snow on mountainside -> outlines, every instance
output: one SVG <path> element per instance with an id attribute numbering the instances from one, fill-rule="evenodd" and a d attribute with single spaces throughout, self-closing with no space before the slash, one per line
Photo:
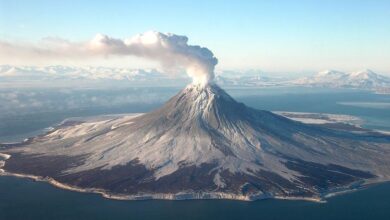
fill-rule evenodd
<path id="1" fill-rule="evenodd" d="M 333 70 L 325 70 L 327 71 L 322 71 L 313 76 L 301 78 L 296 80 L 292 81 L 292 84 L 298 85 L 309 86 L 332 87 L 349 88 L 372 89 L 390 87 L 390 78 L 380 75 L 370 70 L 363 70 L 355 72 L 349 73 L 342 72 Z"/>
<path id="2" fill-rule="evenodd" d="M 0 146 L 0 153 L 10 155 L 3 166 L 5 172 L 27 174 L 44 177 L 48 176 L 53 180 L 74 187 L 99 190 L 110 194 L 125 196 L 124 198 L 168 198 L 173 199 L 188 198 L 225 198 L 251 200 L 270 197 L 318 199 L 326 192 L 344 187 L 348 188 L 353 183 L 368 181 L 380 182 L 390 179 L 390 136 L 365 130 L 345 130 L 300 123 L 268 111 L 254 109 L 236 101 L 223 90 L 214 83 L 204 85 L 189 85 L 159 108 L 149 113 L 90 121 L 69 121 L 45 134 L 28 140 L 20 144 Z"/>

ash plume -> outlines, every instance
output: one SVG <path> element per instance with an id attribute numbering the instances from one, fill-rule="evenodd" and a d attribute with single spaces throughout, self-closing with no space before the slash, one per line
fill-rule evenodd
<path id="1" fill-rule="evenodd" d="M 212 52 L 207 48 L 195 45 L 188 45 L 188 37 L 169 33 L 162 33 L 154 31 L 149 31 L 126 39 L 118 39 L 102 34 L 97 34 L 92 40 L 85 42 L 72 42 L 58 38 L 46 38 L 38 44 L 32 45 L 23 45 L 0 41 L 0 58 L 9 59 L 10 56 L 18 60 L 29 60 L 33 59 L 50 60 L 57 59 L 76 60 L 93 58 L 97 56 L 132 56 L 144 58 L 157 62 L 169 73 L 184 69 L 193 80 L 193 84 L 206 84 L 214 79 L 214 69 L 218 61 Z"/>

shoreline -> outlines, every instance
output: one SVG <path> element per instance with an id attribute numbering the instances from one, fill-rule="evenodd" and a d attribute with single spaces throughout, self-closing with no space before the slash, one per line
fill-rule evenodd
<path id="1" fill-rule="evenodd" d="M 209 200 L 214 199 L 243 201 L 247 202 L 252 201 L 268 199 L 293 200 L 314 202 L 321 203 L 327 202 L 321 197 L 289 197 L 275 196 L 264 194 L 251 195 L 249 196 L 225 193 L 221 192 L 193 192 L 167 193 L 145 194 L 134 195 L 118 194 L 113 194 L 106 191 L 102 189 L 94 188 L 82 188 L 68 185 L 57 181 L 50 177 L 45 177 L 32 175 L 28 174 L 12 173 L 2 169 L 5 165 L 5 161 L 12 156 L 8 154 L 0 153 L 0 176 L 11 176 L 19 178 L 25 178 L 30 179 L 34 181 L 44 182 L 49 184 L 57 188 L 70 191 L 82 193 L 89 193 L 98 194 L 107 199 L 135 201 L 140 200 L 177 200 L 175 201 L 184 200 Z"/>
<path id="2" fill-rule="evenodd" d="M 81 188 L 68 185 L 57 181 L 49 177 L 43 177 L 26 174 L 11 173 L 0 169 L 4 172 L 0 172 L 0 176 L 11 176 L 19 178 L 25 178 L 30 179 L 34 181 L 44 182 L 49 184 L 57 188 L 70 191 L 82 193 L 87 193 L 98 194 L 104 198 L 108 199 L 130 201 L 155 200 L 172 200 L 176 201 L 187 200 L 211 200 L 215 199 L 220 200 L 233 200 L 247 202 L 268 199 L 293 200 L 296 201 L 305 201 L 321 203 L 325 203 L 326 201 L 319 197 L 287 197 L 267 195 L 261 194 L 248 196 L 233 194 L 218 192 L 194 192 L 168 193 L 144 194 L 135 195 L 112 194 L 102 189 L 92 188 Z"/>
<path id="3" fill-rule="evenodd" d="M 34 181 L 45 182 L 57 188 L 70 191 L 82 193 L 89 193 L 98 194 L 104 198 L 108 199 L 129 201 L 150 200 L 173 200 L 177 201 L 184 200 L 211 200 L 215 199 L 220 200 L 233 200 L 247 202 L 268 199 L 288 200 L 295 201 L 304 201 L 320 203 L 326 203 L 328 198 L 348 193 L 354 192 L 358 190 L 364 189 L 363 186 L 367 187 L 367 186 L 380 183 L 385 181 L 357 184 L 356 186 L 352 186 L 357 183 L 350 184 L 344 187 L 337 189 L 333 189 L 327 192 L 321 193 L 321 196 L 317 197 L 290 197 L 276 196 L 264 194 L 251 195 L 249 196 L 225 193 L 221 192 L 193 192 L 167 193 L 145 194 L 131 195 L 110 193 L 105 190 L 97 188 L 82 188 L 65 184 L 48 177 L 37 176 L 28 174 L 12 173 L 2 169 L 5 165 L 5 161 L 11 157 L 11 155 L 0 153 L 0 176 L 11 176 L 19 178 L 26 178 Z"/>
<path id="4" fill-rule="evenodd" d="M 332 189 L 322 193 L 320 197 L 289 197 L 277 196 L 266 194 L 257 194 L 248 196 L 221 192 L 191 192 L 169 193 L 143 194 L 133 195 L 108 193 L 105 189 L 93 188 L 82 188 L 65 184 L 48 177 L 37 176 L 28 174 L 12 173 L 2 169 L 5 165 L 5 161 L 12 156 L 8 154 L 0 153 L 0 176 L 10 176 L 20 178 L 26 178 L 34 181 L 45 182 L 59 189 L 82 193 L 88 193 L 97 194 L 107 199 L 130 201 L 151 200 L 172 200 L 176 201 L 185 200 L 211 200 L 215 199 L 220 200 L 233 200 L 247 202 L 268 199 L 288 200 L 295 201 L 305 201 L 319 203 L 327 203 L 326 199 L 336 196 L 354 192 L 360 190 L 364 189 L 372 185 L 380 184 L 380 183 L 389 181 L 384 179 L 375 181 L 369 181 L 369 182 L 362 180 L 355 182 L 343 187 Z"/>
<path id="5" fill-rule="evenodd" d="M 225 200 L 232 200 L 243 201 L 247 202 L 252 201 L 268 199 L 293 200 L 314 202 L 321 203 L 327 202 L 322 199 L 326 197 L 289 197 L 275 196 L 264 194 L 251 195 L 249 196 L 225 193 L 221 192 L 193 192 L 167 193 L 145 194 L 134 195 L 118 194 L 110 193 L 102 189 L 96 188 L 82 188 L 68 185 L 57 181 L 50 177 L 45 177 L 32 175 L 28 174 L 12 173 L 2 169 L 5 165 L 5 161 L 11 157 L 11 155 L 0 153 L 0 172 L 0 176 L 11 176 L 19 178 L 25 178 L 30 179 L 34 181 L 44 182 L 49 184 L 57 188 L 70 191 L 82 193 L 89 193 L 98 194 L 107 199 L 120 200 L 134 201 L 145 200 L 174 200 L 178 201 L 183 200 L 210 200 L 214 199 Z"/>
<path id="6" fill-rule="evenodd" d="M 338 188 L 334 188 L 318 194 L 320 196 L 312 197 L 288 197 L 273 195 L 265 193 L 265 194 L 244 195 L 220 192 L 192 192 L 166 193 L 144 194 L 137 194 L 133 195 L 129 194 L 119 194 L 111 193 L 103 189 L 97 188 L 82 188 L 62 183 L 57 181 L 50 177 L 45 177 L 26 174 L 16 173 L 9 172 L 3 169 L 5 165 L 6 160 L 12 156 L 8 154 L 0 153 L 0 176 L 12 176 L 20 178 L 27 178 L 35 181 L 46 182 L 60 189 L 84 193 L 92 193 L 101 195 L 103 198 L 119 200 L 181 200 L 204 199 L 219 199 L 243 201 L 253 201 L 267 199 L 296 200 L 322 203 L 326 202 L 326 199 L 334 196 L 354 192 L 365 188 L 371 185 L 389 181 L 385 179 L 379 179 L 372 181 L 364 181 L 364 180 L 352 183 Z M 76 120 L 82 118 L 68 118 L 52 127 L 46 128 L 46 133 L 40 134 L 41 135 L 47 134 L 56 129 L 66 126 L 66 122 L 70 121 L 79 122 L 84 122 Z M 105 117 L 132 116 L 136 116 L 143 113 L 132 113 L 130 114 L 108 115 L 91 116 L 87 119 L 94 120 Z M 5 146 L 16 146 L 32 140 L 34 138 L 31 137 L 19 142 L 5 144 Z M 309 113 L 293 112 L 288 112 L 290 113 L 307 114 Z"/>

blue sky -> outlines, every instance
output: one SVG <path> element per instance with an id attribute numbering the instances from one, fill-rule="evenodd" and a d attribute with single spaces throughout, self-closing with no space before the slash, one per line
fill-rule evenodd
<path id="1" fill-rule="evenodd" d="M 293 72 L 316 71 L 326 69 L 336 69 L 348 71 L 369 68 L 379 72 L 390 73 L 390 1 L 368 0 L 351 1 L 347 0 L 299 1 L 220 1 L 216 0 L 202 1 L 144 1 L 67 1 L 63 0 L 49 1 L 38 1 L 0 0 L 0 40 L 8 42 L 37 42 L 46 37 L 58 37 L 74 41 L 90 40 L 96 33 L 102 33 L 118 38 L 124 38 L 150 30 L 173 33 L 188 36 L 190 43 L 204 46 L 212 50 L 219 60 L 218 68 L 227 69 L 249 69 L 254 68 L 272 72 Z"/>

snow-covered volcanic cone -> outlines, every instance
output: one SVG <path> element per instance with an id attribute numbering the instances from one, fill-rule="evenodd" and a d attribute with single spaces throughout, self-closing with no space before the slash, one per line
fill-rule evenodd
<path id="1" fill-rule="evenodd" d="M 376 182 L 390 180 L 390 136 L 373 132 L 355 132 L 343 130 L 334 130 L 319 126 L 305 124 L 265 111 L 253 109 L 237 102 L 214 83 L 203 85 L 189 85 L 160 108 L 150 113 L 84 122 L 65 123 L 49 133 L 31 139 L 16 146 L 3 146 L 0 152 L 11 155 L 5 163 L 3 169 L 10 173 L 19 173 L 52 178 L 61 183 L 74 187 L 99 189 L 113 195 L 129 195 L 129 197 L 178 199 L 183 198 L 226 198 L 250 200 L 267 197 L 292 198 L 319 198 L 326 192 L 358 182 Z"/>

